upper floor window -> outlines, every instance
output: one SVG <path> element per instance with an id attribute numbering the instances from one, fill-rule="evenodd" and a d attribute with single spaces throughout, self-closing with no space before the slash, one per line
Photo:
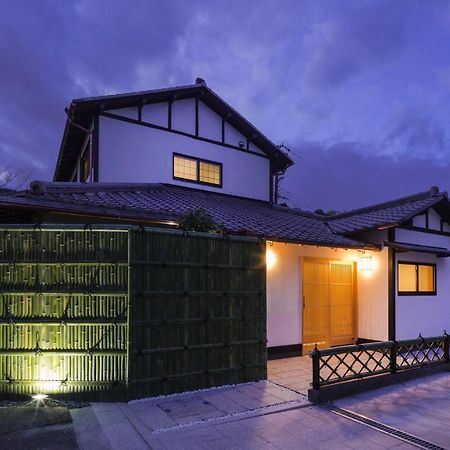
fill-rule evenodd
<path id="1" fill-rule="evenodd" d="M 222 164 L 220 163 L 193 157 L 178 154 L 174 153 L 173 158 L 173 178 L 180 180 L 204 184 L 221 187 L 222 185 Z"/>
<path id="2" fill-rule="evenodd" d="M 86 150 L 83 155 L 80 161 L 80 181 L 84 182 L 88 179 L 91 171 L 91 166 L 90 155 L 88 150 Z"/>
<path id="3" fill-rule="evenodd" d="M 403 262 L 399 262 L 398 267 L 398 295 L 436 295 L 436 264 Z"/>

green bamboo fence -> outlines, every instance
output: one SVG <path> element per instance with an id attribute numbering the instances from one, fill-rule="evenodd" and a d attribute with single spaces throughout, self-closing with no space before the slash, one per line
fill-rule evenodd
<path id="1" fill-rule="evenodd" d="M 227 238 L 216 235 L 192 233 L 188 234 L 171 230 L 116 228 L 117 229 L 61 227 L 49 227 L 40 229 L 12 227 L 0 230 L 0 395 L 42 393 L 80 398 L 114 400 L 143 397 L 261 379 L 266 377 L 266 301 L 265 291 L 264 242 L 253 239 Z"/>

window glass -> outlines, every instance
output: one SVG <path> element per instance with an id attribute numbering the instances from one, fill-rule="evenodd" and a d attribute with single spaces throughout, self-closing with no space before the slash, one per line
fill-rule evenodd
<path id="1" fill-rule="evenodd" d="M 436 266 L 433 264 L 407 263 L 398 263 L 398 290 L 399 294 L 408 295 L 428 295 L 436 295 Z"/>
<path id="2" fill-rule="evenodd" d="M 80 178 L 82 182 L 86 181 L 89 177 L 91 169 L 90 166 L 90 162 L 89 151 L 86 150 L 84 153 L 80 162 Z"/>
<path id="3" fill-rule="evenodd" d="M 419 287 L 419 291 L 424 292 L 432 292 L 435 290 L 434 281 L 434 266 L 422 265 L 418 265 L 419 274 L 418 272 Z"/>
<path id="4" fill-rule="evenodd" d="M 221 184 L 220 173 L 221 172 L 219 164 L 212 163 L 200 161 L 200 181 L 202 182 L 219 185 Z"/>
<path id="5" fill-rule="evenodd" d="M 399 264 L 398 278 L 399 292 L 414 292 L 417 290 L 416 279 L 416 265 L 410 264 Z"/>
<path id="6" fill-rule="evenodd" d="M 173 174 L 174 178 L 201 183 L 215 185 L 220 187 L 222 183 L 222 167 L 220 163 L 212 162 L 193 157 L 186 156 L 182 155 L 174 154 L 174 159 Z"/>
<path id="7" fill-rule="evenodd" d="M 181 178 L 189 180 L 197 181 L 197 160 L 189 158 L 179 156 L 175 155 L 174 158 L 174 177 Z"/>

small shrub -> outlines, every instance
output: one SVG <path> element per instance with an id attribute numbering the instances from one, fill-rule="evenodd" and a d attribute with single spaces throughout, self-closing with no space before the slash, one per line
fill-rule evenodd
<path id="1" fill-rule="evenodd" d="M 222 226 L 216 223 L 212 217 L 204 208 L 199 208 L 188 211 L 182 219 L 179 224 L 179 228 L 188 231 L 204 232 L 213 233 L 223 233 L 224 230 Z"/>

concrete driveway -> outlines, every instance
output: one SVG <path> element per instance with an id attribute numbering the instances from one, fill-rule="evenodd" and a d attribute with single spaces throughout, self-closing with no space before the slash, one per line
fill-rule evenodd
<path id="1" fill-rule="evenodd" d="M 304 395 L 268 381 L 246 384 L 125 403 L 94 403 L 91 407 L 71 411 L 79 445 L 83 449 L 175 449 L 322 449 L 405 449 L 414 447 L 371 428 L 338 415 L 324 408 L 311 405 Z"/>
<path id="2" fill-rule="evenodd" d="M 395 385 L 340 400 L 334 402 L 336 406 L 353 411 L 414 435 L 444 448 L 450 448 L 450 373 L 446 372 Z"/>

